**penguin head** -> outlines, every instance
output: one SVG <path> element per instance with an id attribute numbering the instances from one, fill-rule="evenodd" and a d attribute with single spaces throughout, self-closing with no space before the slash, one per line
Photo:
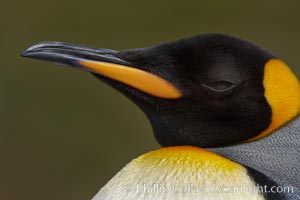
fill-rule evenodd
<path id="1" fill-rule="evenodd" d="M 60 63 L 91 72 L 100 80 L 120 91 L 140 107 L 150 120 L 156 138 L 161 145 L 168 146 L 188 145 L 204 147 L 212 147 L 229 145 L 249 141 L 253 141 L 266 136 L 296 116 L 300 110 L 300 85 L 298 80 L 286 64 L 267 51 L 249 42 L 226 35 L 218 34 L 208 34 L 196 36 L 145 48 L 133 49 L 119 51 L 81 46 L 57 42 L 42 42 L 34 45 L 23 52 L 23 56 Z"/>

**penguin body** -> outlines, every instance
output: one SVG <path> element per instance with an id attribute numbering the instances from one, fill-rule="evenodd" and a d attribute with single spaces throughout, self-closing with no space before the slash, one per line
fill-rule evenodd
<path id="1" fill-rule="evenodd" d="M 93 200 L 126 199 L 178 199 L 182 200 L 237 199 L 293 200 L 300 199 L 299 188 L 299 144 L 299 118 L 294 118 L 300 113 L 300 85 L 297 78 L 285 63 L 269 52 L 247 41 L 221 34 L 206 34 L 145 48 L 124 50 L 120 51 L 88 47 L 57 42 L 44 42 L 33 45 L 24 52 L 23 56 L 60 63 L 90 72 L 100 80 L 117 89 L 134 102 L 146 115 L 151 123 L 155 137 L 160 144 L 166 147 L 141 156 L 131 162 L 126 166 L 102 188 Z M 197 191 L 170 192 L 160 191 L 172 186 L 189 187 Z M 294 191 L 268 191 L 271 187 L 292 187 Z M 257 184 L 261 186 L 268 186 L 265 190 L 258 192 L 253 191 Z M 213 185 L 220 188 L 215 192 L 208 192 Z M 153 191 L 133 191 L 142 187 Z"/>
<path id="2" fill-rule="evenodd" d="M 254 142 L 219 148 L 209 148 L 205 150 L 199 148 L 187 146 L 165 148 L 148 153 L 139 157 L 128 164 L 103 187 L 92 200 L 120 199 L 132 200 L 161 199 L 183 200 L 187 199 L 204 200 L 210 200 L 215 199 L 224 200 L 235 199 L 252 200 L 256 199 L 271 200 L 298 200 L 300 196 L 300 137 L 299 133 L 300 127 L 300 116 L 295 119 L 266 138 Z"/>

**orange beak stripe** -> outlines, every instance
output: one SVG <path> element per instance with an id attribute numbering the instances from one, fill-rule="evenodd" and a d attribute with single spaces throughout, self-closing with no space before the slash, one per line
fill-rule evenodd
<path id="1" fill-rule="evenodd" d="M 83 60 L 78 63 L 87 69 L 87 70 L 112 79 L 132 87 L 150 95 L 166 99 L 176 99 L 182 97 L 182 92 L 175 87 L 174 85 L 163 79 L 151 73 L 142 70 L 127 66 L 112 63 L 108 63 L 104 62 Z"/>

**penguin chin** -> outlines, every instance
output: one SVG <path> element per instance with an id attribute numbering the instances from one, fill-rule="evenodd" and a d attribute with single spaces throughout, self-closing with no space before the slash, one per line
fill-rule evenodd
<path id="1" fill-rule="evenodd" d="M 239 118 L 234 118 L 227 112 L 216 114 L 212 108 L 210 112 L 209 110 L 211 106 L 204 103 L 201 105 L 193 105 L 182 100 L 176 100 L 178 101 L 169 104 L 168 110 L 157 110 L 153 109 L 149 110 L 144 110 L 152 126 L 153 131 L 157 141 L 163 146 L 167 147 L 170 146 L 177 146 L 188 145 L 208 148 L 211 147 L 216 147 L 234 145 L 255 136 L 265 129 L 270 122 L 267 120 L 271 114 L 267 106 L 259 112 L 261 112 L 260 117 L 256 117 L 257 112 L 252 113 L 241 113 Z M 159 106 L 165 108 L 163 101 Z M 187 112 L 191 110 L 194 112 Z M 232 115 L 236 115 L 233 112 Z"/>

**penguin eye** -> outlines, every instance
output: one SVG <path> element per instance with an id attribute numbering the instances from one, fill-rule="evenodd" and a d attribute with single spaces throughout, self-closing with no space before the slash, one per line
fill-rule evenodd
<path id="1" fill-rule="evenodd" d="M 204 83 L 203 86 L 208 89 L 209 89 L 215 92 L 225 92 L 230 90 L 235 87 L 235 84 L 231 82 L 227 81 L 214 81 L 212 82 Z"/>

